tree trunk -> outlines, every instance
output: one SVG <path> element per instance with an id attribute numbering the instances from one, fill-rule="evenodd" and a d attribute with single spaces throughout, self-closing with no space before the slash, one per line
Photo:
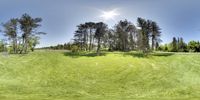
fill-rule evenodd
<path id="1" fill-rule="evenodd" d="M 25 43 L 25 39 L 23 35 L 22 38 L 22 47 L 20 51 L 20 54 L 22 54 L 24 50 Z"/>
<path id="2" fill-rule="evenodd" d="M 12 49 L 13 47 L 13 52 L 11 52 L 15 54 L 16 52 L 15 46 L 16 48 L 15 43 L 15 39 L 13 39 L 12 43 L 13 41 L 12 47 L 13 45 Z"/>
<path id="3" fill-rule="evenodd" d="M 17 51 L 17 40 L 18 39 L 14 38 L 13 43 L 13 50 L 15 54 L 19 53 Z"/>
<path id="4" fill-rule="evenodd" d="M 18 53 L 18 45 L 17 41 L 19 40 L 16 39 L 15 43 L 16 43 L 15 47 L 16 45 L 15 49 L 16 47 L 16 53 Z"/>
<path id="5" fill-rule="evenodd" d="M 107 50 L 112 51 L 112 45 L 109 41 L 109 49 Z"/>
<path id="6" fill-rule="evenodd" d="M 83 51 L 83 42 L 81 42 L 81 46 L 79 47 L 81 47 L 81 51 Z"/>
<path id="7" fill-rule="evenodd" d="M 35 47 L 32 47 L 31 50 L 33 53 L 35 49 Z"/>
<path id="8" fill-rule="evenodd" d="M 88 34 L 86 34 L 86 50 L 87 52 L 89 48 L 88 45 Z"/>
<path id="9" fill-rule="evenodd" d="M 154 50 L 155 43 L 154 42 L 154 36 L 152 36 L 152 50 Z"/>
<path id="10" fill-rule="evenodd" d="M 91 51 L 92 43 L 92 29 L 90 29 L 90 40 L 89 47 L 89 51 Z"/>
<path id="11" fill-rule="evenodd" d="M 25 38 L 25 43 L 24 52 L 27 53 L 28 45 L 28 40 L 29 39 Z"/>
<path id="12" fill-rule="evenodd" d="M 100 38 L 98 38 L 98 42 L 97 51 L 97 55 L 100 55 Z"/>
<path id="13" fill-rule="evenodd" d="M 24 50 L 24 53 L 27 53 L 28 45 L 28 36 L 26 35 L 24 37 L 23 44 L 23 48 L 22 51 L 23 49 L 22 53 Z"/>

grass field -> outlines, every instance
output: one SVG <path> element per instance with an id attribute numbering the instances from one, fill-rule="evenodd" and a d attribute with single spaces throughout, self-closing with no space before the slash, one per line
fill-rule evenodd
<path id="1" fill-rule="evenodd" d="M 25 55 L 0 55 L 0 100 L 138 100 L 173 100 L 200 100 L 200 54 L 183 54 L 161 53 L 152 54 L 148 56 L 144 56 L 134 52 L 124 53 L 118 52 L 104 53 L 98 57 L 91 53 L 85 53 L 77 54 L 61 51 L 38 51 Z"/>

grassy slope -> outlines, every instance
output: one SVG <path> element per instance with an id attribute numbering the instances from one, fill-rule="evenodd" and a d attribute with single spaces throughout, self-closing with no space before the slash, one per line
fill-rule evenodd
<path id="1" fill-rule="evenodd" d="M 146 99 L 178 99 L 182 100 L 185 99 L 189 99 L 200 98 L 200 55 L 196 54 L 180 55 L 182 54 L 141 57 L 140 55 L 129 53 L 107 53 L 103 56 L 95 57 L 92 55 L 86 55 L 82 54 L 81 56 L 60 52 L 52 52 L 39 51 L 26 55 L 18 55 L 0 56 L 0 99 L 3 100 L 45 100 L 89 100 L 87 99 L 96 100 L 114 100 L 137 99 L 141 98 Z"/>

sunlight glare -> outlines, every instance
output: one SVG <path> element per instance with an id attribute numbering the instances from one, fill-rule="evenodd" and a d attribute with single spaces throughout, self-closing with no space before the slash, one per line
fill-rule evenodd
<path id="1" fill-rule="evenodd" d="M 115 19 L 115 17 L 119 15 L 116 11 L 117 10 L 113 10 L 109 11 L 102 11 L 102 15 L 100 17 L 104 19 L 105 20 L 111 20 L 109 19 L 113 20 Z"/>

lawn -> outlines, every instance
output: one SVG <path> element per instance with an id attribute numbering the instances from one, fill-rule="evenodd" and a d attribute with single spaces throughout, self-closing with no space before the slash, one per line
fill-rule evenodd
<path id="1" fill-rule="evenodd" d="M 25 55 L 12 55 L 0 54 L 0 100 L 138 100 L 173 100 L 198 100 L 200 97 L 200 54 L 167 53 L 159 53 L 151 54 L 147 57 L 135 52 L 129 52 L 125 53 L 119 52 L 105 52 L 100 56 L 96 56 L 92 53 L 86 53 L 74 54 L 69 52 L 59 51 L 38 51 Z"/>

